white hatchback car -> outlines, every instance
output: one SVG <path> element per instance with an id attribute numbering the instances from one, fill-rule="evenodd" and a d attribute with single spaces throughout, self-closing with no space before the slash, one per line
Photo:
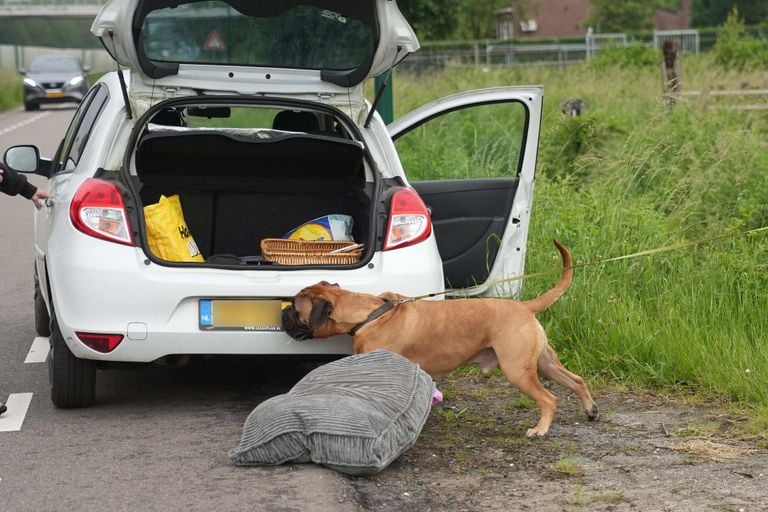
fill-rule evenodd
<path id="1" fill-rule="evenodd" d="M 192 355 L 349 354 L 352 340 L 346 335 L 326 341 L 294 341 L 280 327 L 280 310 L 300 288 L 321 280 L 337 282 L 345 288 L 373 293 L 391 290 L 408 295 L 444 292 L 446 286 L 465 289 L 464 294 L 493 294 L 492 281 L 523 273 L 543 96 L 540 87 L 503 87 L 462 93 L 427 104 L 387 126 L 363 94 L 365 81 L 386 72 L 419 47 L 417 38 L 393 0 L 286 0 L 278 3 L 245 0 L 112 0 L 97 16 L 91 28 L 117 62 L 130 70 L 106 73 L 88 92 L 52 160 L 41 158 L 35 146 L 16 146 L 6 151 L 5 162 L 16 170 L 48 176 L 48 190 L 56 196 L 35 217 L 35 314 L 38 333 L 51 336 L 50 375 L 53 403 L 59 407 L 82 407 L 95 400 L 96 370 L 120 362 L 177 361 Z M 342 214 L 353 218 L 353 238 L 365 248 L 358 261 L 341 264 L 275 264 L 260 253 L 260 240 L 281 237 L 297 225 L 327 214 Z M 143 206 L 155 203 L 161 195 L 179 195 L 186 220 L 205 261 L 167 261 L 149 250 Z M 455 153 L 458 139 L 469 141 L 477 166 L 490 165 L 489 147 L 502 155 L 503 169 L 467 171 Z M 504 140 L 485 140 L 484 129 L 488 123 L 504 122 Z M 412 180 L 416 176 L 467 177 L 463 179 Z M 491 116 L 476 116 L 472 107 L 494 111 Z"/>

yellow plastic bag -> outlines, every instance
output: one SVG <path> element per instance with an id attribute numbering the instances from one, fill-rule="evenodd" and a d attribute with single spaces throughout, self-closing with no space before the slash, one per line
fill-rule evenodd
<path id="1" fill-rule="evenodd" d="M 203 262 L 204 260 L 189 230 L 184 217 L 179 197 L 175 195 L 168 197 L 161 195 L 158 203 L 143 207 L 148 241 L 152 253 L 159 258 L 169 261 Z"/>

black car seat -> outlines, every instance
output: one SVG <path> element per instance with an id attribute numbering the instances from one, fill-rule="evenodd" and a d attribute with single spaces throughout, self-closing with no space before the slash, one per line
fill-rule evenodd
<path id="1" fill-rule="evenodd" d="M 316 114 L 311 112 L 285 110 L 278 113 L 273 120 L 273 129 L 288 131 L 309 132 L 316 132 L 320 131 L 320 125 L 319 120 Z"/>
<path id="2" fill-rule="evenodd" d="M 167 109 L 159 112 L 152 118 L 151 122 L 154 124 L 177 127 L 183 127 L 187 124 L 182 111 L 175 109 Z"/>

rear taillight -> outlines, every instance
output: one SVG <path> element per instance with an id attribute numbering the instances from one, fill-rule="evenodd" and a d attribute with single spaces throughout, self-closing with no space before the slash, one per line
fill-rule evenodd
<path id="1" fill-rule="evenodd" d="M 116 184 L 101 179 L 89 178 L 79 187 L 72 201 L 70 209 L 70 217 L 74 226 L 83 233 L 102 239 L 128 245 L 133 245 L 129 224 L 121 192 Z"/>
<path id="2" fill-rule="evenodd" d="M 114 334 L 92 333 L 76 332 L 77 336 L 83 344 L 96 351 L 102 353 L 107 353 L 112 351 L 120 344 L 124 337 L 122 334 Z"/>
<path id="3" fill-rule="evenodd" d="M 424 203 L 418 194 L 412 189 L 403 189 L 396 192 L 392 197 L 390 207 L 390 213 L 384 250 L 388 250 L 402 247 L 420 242 L 428 238 L 432 230 L 430 215 Z"/>

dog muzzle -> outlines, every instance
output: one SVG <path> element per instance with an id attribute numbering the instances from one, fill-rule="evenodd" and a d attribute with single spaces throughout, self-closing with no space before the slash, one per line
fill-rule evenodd
<path id="1" fill-rule="evenodd" d="M 283 310 L 281 318 L 282 327 L 290 337 L 298 341 L 303 341 L 313 339 L 314 337 L 312 330 L 307 325 L 303 324 L 299 321 L 297 310 L 293 306 L 289 306 L 284 309 Z"/>

